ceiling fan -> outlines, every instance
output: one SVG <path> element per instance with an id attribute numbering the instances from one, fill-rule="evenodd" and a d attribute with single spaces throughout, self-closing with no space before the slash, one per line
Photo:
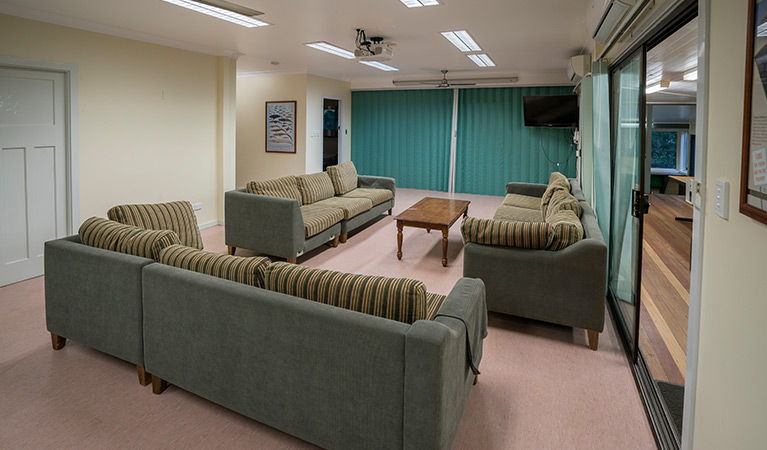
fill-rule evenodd
<path id="1" fill-rule="evenodd" d="M 440 70 L 444 77 L 440 80 L 393 80 L 392 83 L 396 86 L 428 85 L 432 85 L 438 88 L 447 88 L 455 86 L 473 86 L 479 84 L 496 84 L 513 83 L 518 81 L 518 77 L 514 76 L 498 78 L 461 79 L 452 81 L 447 80 L 446 75 L 449 70 Z"/>

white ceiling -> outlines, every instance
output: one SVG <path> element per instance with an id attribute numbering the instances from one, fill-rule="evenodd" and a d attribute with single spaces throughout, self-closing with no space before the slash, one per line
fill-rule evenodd
<path id="1" fill-rule="evenodd" d="M 281 73 L 309 73 L 352 82 L 352 88 L 392 87 L 391 79 L 441 78 L 440 69 L 450 69 L 449 78 L 518 75 L 520 85 L 539 84 L 567 84 L 566 69 L 569 58 L 581 52 L 587 39 L 586 20 L 588 0 L 441 0 L 443 5 L 409 9 L 397 0 L 233 0 L 239 4 L 265 13 L 257 18 L 273 25 L 248 29 L 157 0 L 0 0 L 0 12 L 32 19 L 218 55 L 238 56 L 238 74 Z M 393 60 L 386 62 L 401 71 L 389 73 L 306 47 L 302 43 L 322 40 L 353 51 L 356 28 L 364 28 L 368 36 L 381 36 L 396 43 Z M 439 32 L 466 29 L 498 65 L 494 68 L 478 68 L 442 36 Z"/>
<path id="2" fill-rule="evenodd" d="M 647 52 L 647 75 L 646 84 L 650 85 L 663 80 L 670 80 L 669 88 L 652 94 L 647 95 L 647 101 L 655 103 L 683 103 L 696 101 L 697 87 L 697 81 L 683 81 L 683 75 L 685 71 L 697 67 L 698 50 L 697 27 L 698 20 L 696 17 L 656 46 Z"/>

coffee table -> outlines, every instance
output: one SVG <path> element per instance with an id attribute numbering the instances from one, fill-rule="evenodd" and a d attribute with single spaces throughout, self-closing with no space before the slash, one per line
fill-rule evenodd
<path id="1" fill-rule="evenodd" d="M 442 231 L 442 246 L 443 254 L 442 263 L 443 267 L 447 267 L 448 230 L 462 214 L 466 218 L 470 201 L 427 197 L 421 200 L 394 218 L 397 223 L 397 240 L 398 246 L 397 257 L 400 261 L 402 257 L 402 243 L 404 226 L 424 228 L 429 232 L 433 229 L 438 229 Z"/>

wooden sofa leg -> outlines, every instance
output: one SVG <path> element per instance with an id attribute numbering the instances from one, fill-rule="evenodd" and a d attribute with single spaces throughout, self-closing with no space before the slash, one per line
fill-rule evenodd
<path id="1" fill-rule="evenodd" d="M 51 334 L 51 338 L 52 346 L 53 350 L 59 350 L 63 348 L 65 346 L 66 342 L 66 338 L 60 336 L 53 333 L 49 333 Z"/>
<path id="2" fill-rule="evenodd" d="M 476 385 L 478 382 L 478 375 L 475 375 L 473 383 L 473 385 Z"/>
<path id="3" fill-rule="evenodd" d="M 289 263 L 293 264 L 297 264 L 297 258 L 286 258 L 286 261 Z"/>
<path id="4" fill-rule="evenodd" d="M 388 211 L 388 215 L 390 215 L 391 217 L 392 213 L 392 209 L 389 209 Z"/>
<path id="5" fill-rule="evenodd" d="M 331 241 L 331 245 L 333 248 L 337 248 L 339 244 L 339 237 L 337 236 Z"/>
<path id="6" fill-rule="evenodd" d="M 228 254 L 231 255 L 235 255 L 236 249 L 236 247 L 232 246 L 227 246 L 228 248 Z"/>
<path id="7" fill-rule="evenodd" d="M 163 380 L 160 378 L 156 376 L 152 376 L 152 381 L 151 379 L 152 387 L 152 392 L 157 395 L 161 394 L 166 388 L 167 390 L 168 385 L 167 381 Z"/>
<path id="8" fill-rule="evenodd" d="M 341 233 L 340 237 L 339 238 L 341 243 L 346 243 L 346 242 L 348 238 L 348 232 L 346 233 Z"/>
<path id="9" fill-rule="evenodd" d="M 592 350 L 596 351 L 598 347 L 599 333 L 599 332 L 591 330 L 587 330 L 588 336 L 589 346 Z"/>
<path id="10" fill-rule="evenodd" d="M 139 381 L 140 385 L 145 386 L 146 386 L 150 383 L 152 379 L 152 375 L 150 373 L 146 372 L 145 367 L 138 365 L 137 364 L 137 369 Z"/>

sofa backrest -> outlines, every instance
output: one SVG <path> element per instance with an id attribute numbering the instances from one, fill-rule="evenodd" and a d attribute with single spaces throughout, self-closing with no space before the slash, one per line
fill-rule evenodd
<path id="1" fill-rule="evenodd" d="M 299 191 L 296 177 L 291 175 L 280 178 L 262 181 L 252 181 L 247 184 L 246 188 L 246 192 L 253 194 L 292 199 L 297 200 L 300 204 L 302 200 L 300 191 Z"/>
<path id="2" fill-rule="evenodd" d="M 79 229 L 79 235 L 82 243 L 90 246 L 146 258 L 157 260 L 161 250 L 168 246 L 179 243 L 179 239 L 175 232 L 168 230 L 149 230 L 97 217 L 92 217 L 83 222 Z"/>
<path id="3" fill-rule="evenodd" d="M 163 264 L 197 272 L 253 286 L 263 287 L 263 275 L 266 268 L 271 262 L 267 257 L 243 257 L 210 252 L 180 245 L 172 245 L 162 249 L 159 253 L 158 261 Z"/>
<path id="4" fill-rule="evenodd" d="M 342 164 L 327 167 L 327 172 L 333 184 L 336 195 L 343 195 L 357 188 L 358 186 L 358 177 L 356 168 L 351 160 Z"/>
<path id="5" fill-rule="evenodd" d="M 183 245 L 199 249 L 203 249 L 203 244 L 200 231 L 194 211 L 190 202 L 186 201 L 177 201 L 165 203 L 116 205 L 106 213 L 109 219 L 128 225 L 151 230 L 170 230 L 175 232 Z"/>
<path id="6" fill-rule="evenodd" d="M 368 314 L 410 324 L 418 320 L 427 319 L 427 294 L 425 284 L 419 281 L 403 278 L 394 278 L 337 272 L 280 262 L 275 262 L 268 266 L 264 275 L 264 284 L 266 289 Z"/>
<path id="7" fill-rule="evenodd" d="M 332 181 L 326 172 L 321 172 L 317 173 L 297 176 L 298 186 L 301 193 L 302 201 L 303 205 L 311 204 L 335 196 L 335 190 Z"/>

